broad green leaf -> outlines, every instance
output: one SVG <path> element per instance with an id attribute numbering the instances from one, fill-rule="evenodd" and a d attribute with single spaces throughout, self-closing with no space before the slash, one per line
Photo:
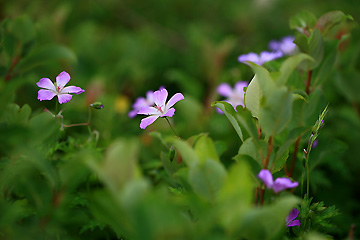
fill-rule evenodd
<path id="1" fill-rule="evenodd" d="M 314 27 L 316 23 L 317 19 L 316 19 L 315 15 L 308 11 L 304 10 L 302 11 L 301 11 L 294 16 L 291 17 L 289 21 L 290 29 L 295 29 L 301 32 L 305 31 L 303 30 L 305 29 L 308 31 Z"/>
<path id="2" fill-rule="evenodd" d="M 73 51 L 68 48 L 64 46 L 56 45 L 49 45 L 38 48 L 30 52 L 29 53 L 25 58 L 20 61 L 17 67 L 18 71 L 25 72 L 35 67 L 40 65 L 45 64 L 51 61 L 66 60 L 71 62 L 75 62 L 77 58 Z"/>
<path id="3" fill-rule="evenodd" d="M 87 161 L 88 166 L 96 173 L 97 173 L 102 180 L 114 194 L 117 194 L 125 183 L 135 178 L 137 174 L 137 163 L 138 145 L 136 141 L 129 139 L 124 140 L 118 140 L 111 144 L 106 151 L 105 157 L 104 161 L 100 164 L 93 160 L 91 161 Z"/>
<path id="4" fill-rule="evenodd" d="M 263 169 L 263 165 L 256 160 L 252 157 L 248 155 L 241 154 L 240 153 L 233 157 L 233 159 L 238 162 L 242 162 L 246 163 L 249 167 L 252 174 L 255 176 Z"/>
<path id="5" fill-rule="evenodd" d="M 319 66 L 323 59 L 324 53 L 324 46 L 323 39 L 321 33 L 318 29 L 315 29 L 311 34 L 309 40 L 309 55 L 316 61 L 309 62 L 309 68 L 310 70 L 315 68 Z"/>
<path id="6" fill-rule="evenodd" d="M 319 18 L 316 24 L 315 28 L 318 28 L 322 33 L 326 34 L 331 28 L 340 23 L 348 18 L 343 12 L 339 11 L 332 11 L 326 13 Z M 350 15 L 350 19 L 352 18 Z"/>
<path id="7" fill-rule="evenodd" d="M 229 233 L 233 234 L 239 226 L 239 223 L 241 223 L 244 215 L 252 205 L 253 193 L 254 187 L 255 185 L 253 179 L 252 179 L 250 170 L 248 166 L 245 162 L 241 161 L 233 165 L 229 170 L 228 177 L 220 190 L 217 198 L 217 202 L 219 206 L 219 213 L 220 220 L 223 226 L 227 231 Z"/>
<path id="8" fill-rule="evenodd" d="M 242 130 L 240 125 L 235 116 L 236 116 L 236 113 L 232 105 L 226 102 L 218 101 L 216 101 L 212 103 L 212 106 L 217 107 L 223 111 L 226 117 L 227 117 L 242 141 L 244 141 L 243 131 Z"/>
<path id="9" fill-rule="evenodd" d="M 263 165 L 262 160 L 266 157 L 268 149 L 268 144 L 266 141 L 262 140 L 256 141 L 256 140 L 252 138 L 249 138 L 240 146 L 238 154 L 243 155 L 247 155 L 251 157 L 256 160 L 259 165 Z"/>
<path id="10" fill-rule="evenodd" d="M 261 90 L 265 97 L 269 96 L 276 88 L 276 85 L 269 72 L 267 69 L 261 66 L 255 64 L 251 62 L 247 62 L 252 68 L 255 74 L 254 78 L 256 78 L 259 84 L 259 86 Z"/>
<path id="11" fill-rule="evenodd" d="M 16 36 L 16 38 L 20 40 L 22 44 L 24 44 L 29 41 L 30 41 L 35 38 L 36 30 L 35 32 L 35 27 L 30 17 L 26 16 L 20 16 L 9 22 L 8 27 L 8 31 L 12 33 Z"/>
<path id="12" fill-rule="evenodd" d="M 287 149 L 282 155 L 276 156 L 276 157 L 273 163 L 269 163 L 273 166 L 272 169 L 272 173 L 278 172 L 279 171 L 283 168 L 286 163 L 289 156 L 289 149 Z"/>
<path id="13" fill-rule="evenodd" d="M 322 85 L 333 72 L 333 67 L 335 63 L 337 56 L 337 50 L 336 48 L 330 52 L 325 58 L 325 59 L 322 63 L 318 73 L 317 74 L 315 78 L 312 82 L 312 86 L 316 87 L 317 86 Z"/>
<path id="14" fill-rule="evenodd" d="M 177 138 L 172 137 L 167 139 L 166 138 L 166 142 L 169 142 L 172 146 L 176 147 L 175 148 L 181 156 L 186 165 L 190 167 L 190 168 L 198 164 L 200 161 L 194 149 L 186 142 Z"/>
<path id="15" fill-rule="evenodd" d="M 219 157 L 216 151 L 216 149 L 214 143 L 210 137 L 209 137 L 205 134 L 203 134 L 203 135 L 199 137 L 195 143 L 194 149 L 197 155 L 200 162 L 204 162 L 208 159 L 213 159 L 211 160 L 219 161 Z"/>
<path id="16" fill-rule="evenodd" d="M 294 43 L 298 46 L 301 51 L 302 52 L 308 54 L 309 52 L 309 45 L 308 40 L 305 34 L 301 34 L 297 36 L 296 37 L 294 41 Z"/>
<path id="17" fill-rule="evenodd" d="M 244 103 L 246 108 L 249 109 L 253 116 L 259 119 L 260 107 L 260 102 L 263 96 L 263 94 L 261 90 L 259 85 L 259 81 L 257 79 L 256 75 L 255 75 L 249 84 L 244 96 Z"/>
<path id="18" fill-rule="evenodd" d="M 27 125 L 28 123 L 31 112 L 31 108 L 26 104 L 21 108 L 16 104 L 14 103 L 12 103 L 8 105 L 5 112 L 3 113 L 2 117 L 2 121 L 6 122 L 10 124 L 23 124 Z"/>
<path id="19" fill-rule="evenodd" d="M 274 91 L 269 97 L 266 101 L 265 106 L 261 108 L 260 115 L 260 125 L 264 133 L 268 136 L 274 136 L 282 131 L 290 120 L 292 115 L 292 95 L 285 86 L 283 86 Z"/>
<path id="20" fill-rule="evenodd" d="M 246 213 L 240 225 L 239 233 L 243 238 L 248 239 L 273 239 L 281 230 L 286 228 L 285 224 L 285 219 L 293 208 L 299 203 L 299 199 L 293 196 L 289 195 L 284 197 L 278 198 L 276 202 L 270 205 L 261 207 L 254 208 Z"/>
<path id="21" fill-rule="evenodd" d="M 285 60 L 281 66 L 280 71 L 280 75 L 277 80 L 276 82 L 278 86 L 285 85 L 290 75 L 300 63 L 306 60 L 313 61 L 313 60 L 309 55 L 302 53 L 301 53 L 293 56 L 292 56 Z"/>
<path id="22" fill-rule="evenodd" d="M 246 131 L 246 136 L 248 135 L 254 139 L 256 142 L 258 139 L 258 130 L 256 124 L 252 115 L 251 112 L 246 109 L 245 109 L 238 105 L 237 110 L 236 118 L 240 124 Z"/>
<path id="23" fill-rule="evenodd" d="M 204 162 L 200 162 L 195 165 L 190 167 L 189 172 L 189 181 L 195 193 L 207 199 L 208 201 L 213 202 L 218 195 L 219 190 L 222 188 L 223 184 L 226 179 L 227 173 L 223 165 L 218 161 L 208 159 Z"/>

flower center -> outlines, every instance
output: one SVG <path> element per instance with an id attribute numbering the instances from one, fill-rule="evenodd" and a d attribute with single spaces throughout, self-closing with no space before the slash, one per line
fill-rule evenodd
<path id="1" fill-rule="evenodd" d="M 163 113 L 163 110 L 160 108 L 163 106 L 153 106 L 162 113 Z"/>

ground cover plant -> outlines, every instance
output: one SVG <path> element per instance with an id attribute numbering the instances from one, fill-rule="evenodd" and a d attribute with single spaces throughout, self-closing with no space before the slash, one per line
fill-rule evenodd
<path id="1" fill-rule="evenodd" d="M 197 5 L 190 1 L 136 3 L 131 1 L 77 2 L 47 3 L 15 1 L 0 5 L 0 239 L 270 239 L 359 239 L 359 157 L 358 140 L 360 136 L 359 83 L 360 46 L 356 12 L 346 3 L 327 10 L 320 1 L 313 9 L 299 9 L 298 5 L 290 6 L 284 1 L 205 3 L 201 1 Z M 276 30 L 263 26 L 267 13 L 273 16 Z M 264 15 L 258 19 L 246 14 L 245 8 Z M 216 11 L 225 14 L 222 20 L 214 20 Z M 285 9 L 290 10 L 291 14 L 272 15 Z"/>

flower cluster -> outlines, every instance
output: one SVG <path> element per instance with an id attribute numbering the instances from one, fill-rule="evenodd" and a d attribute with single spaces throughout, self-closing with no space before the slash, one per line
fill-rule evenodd
<path id="1" fill-rule="evenodd" d="M 264 51 L 259 54 L 258 54 L 251 52 L 247 54 L 243 54 L 238 57 L 238 61 L 242 63 L 246 63 L 247 61 L 252 62 L 260 66 L 267 62 L 280 58 L 286 55 L 292 55 L 295 50 L 296 46 L 297 45 L 292 42 L 294 41 L 294 37 L 290 36 L 286 36 L 288 37 L 285 37 L 279 41 L 274 40 L 269 43 L 269 47 L 271 51 L 272 52 L 266 51 Z"/>
<path id="2" fill-rule="evenodd" d="M 243 89 L 248 86 L 248 82 L 242 81 L 236 82 L 233 90 L 230 85 L 226 83 L 223 83 L 218 86 L 217 91 L 220 95 L 226 97 L 224 101 L 229 103 L 233 106 L 235 110 L 238 105 L 240 105 L 244 107 L 244 93 L 245 93 Z M 222 113 L 222 111 L 221 110 L 217 108 L 218 113 Z"/>
<path id="3" fill-rule="evenodd" d="M 269 189 L 273 189 L 274 193 L 277 193 L 286 189 L 290 188 L 294 188 L 298 186 L 298 182 L 293 182 L 288 178 L 276 178 L 274 182 L 273 177 L 270 171 L 266 169 L 264 169 L 259 172 L 258 177 L 264 182 L 265 186 Z"/>
<path id="4" fill-rule="evenodd" d="M 72 99 L 72 95 L 69 93 L 76 94 L 80 94 L 86 91 L 84 90 L 79 87 L 73 86 L 69 86 L 65 87 L 65 86 L 70 80 L 70 76 L 67 72 L 63 71 L 56 77 L 56 81 L 55 85 L 49 78 L 43 78 L 38 81 L 40 82 L 37 82 L 37 86 L 44 89 L 39 90 L 38 93 L 38 99 L 41 101 L 46 100 L 50 100 L 57 95 L 59 103 L 62 104 L 68 102 Z"/>

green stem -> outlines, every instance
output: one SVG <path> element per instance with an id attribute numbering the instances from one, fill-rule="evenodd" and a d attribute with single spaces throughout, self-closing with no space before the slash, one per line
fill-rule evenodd
<path id="1" fill-rule="evenodd" d="M 91 121 L 92 114 L 91 116 L 92 113 L 90 105 L 88 108 L 89 112 L 88 123 L 87 127 L 88 125 L 88 130 L 91 137 L 92 135 L 92 133 L 90 125 Z"/>
<path id="2" fill-rule="evenodd" d="M 55 107 L 55 115 L 58 115 L 59 104 L 57 100 L 56 102 Z"/>
<path id="3" fill-rule="evenodd" d="M 308 160 L 306 163 L 307 177 L 307 196 L 309 196 L 309 169 Z"/>
<path id="4" fill-rule="evenodd" d="M 171 129 L 177 138 L 178 137 L 179 137 L 175 131 L 167 117 L 165 117 L 165 118 L 169 125 Z"/>

